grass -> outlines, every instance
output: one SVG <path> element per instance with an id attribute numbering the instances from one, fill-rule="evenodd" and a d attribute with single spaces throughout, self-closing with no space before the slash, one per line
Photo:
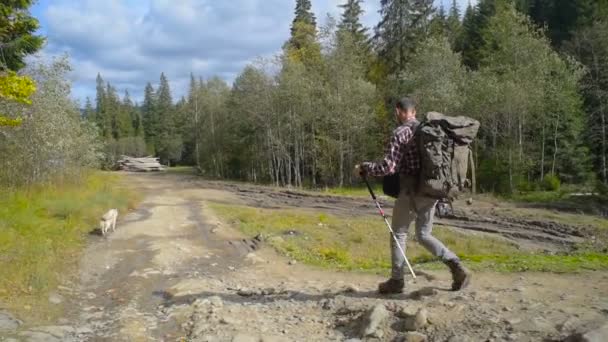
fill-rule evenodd
<path id="1" fill-rule="evenodd" d="M 41 320 L 50 319 L 52 308 L 48 308 L 48 293 L 57 287 L 76 266 L 80 253 L 85 245 L 87 234 L 96 227 L 99 217 L 110 208 L 117 208 L 122 212 L 135 206 L 137 199 L 125 186 L 118 186 L 120 182 L 119 176 L 106 173 L 90 173 L 68 183 L 64 182 L 18 190 L 1 192 L 0 197 L 0 303 L 8 309 L 29 319 Z"/>
<path id="2" fill-rule="evenodd" d="M 176 174 L 191 175 L 195 175 L 197 172 L 194 166 L 175 166 L 167 169 L 167 173 Z"/>
<path id="3" fill-rule="evenodd" d="M 282 254 L 308 264 L 331 269 L 364 271 L 378 273 L 386 273 L 390 267 L 389 246 L 389 236 L 383 222 L 376 217 L 347 218 L 296 210 L 256 209 L 247 207 L 212 204 L 212 209 L 221 217 L 238 228 L 249 237 L 260 233 L 268 237 L 269 243 Z M 511 272 L 528 271 L 571 272 L 588 269 L 608 269 L 608 255 L 590 253 L 575 255 L 560 256 L 528 253 L 520 251 L 515 244 L 503 239 L 482 234 L 464 233 L 445 227 L 437 226 L 433 233 L 467 262 L 475 270 L 493 270 Z M 408 257 L 413 263 L 426 268 L 435 268 L 439 264 L 424 248 L 410 239 L 407 250 Z"/>

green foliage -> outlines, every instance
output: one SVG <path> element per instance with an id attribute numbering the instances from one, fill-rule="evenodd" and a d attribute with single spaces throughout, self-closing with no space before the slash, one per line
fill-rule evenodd
<path id="1" fill-rule="evenodd" d="M 542 181 L 542 188 L 546 191 L 559 191 L 561 184 L 561 182 L 559 178 L 555 175 L 546 175 Z"/>
<path id="2" fill-rule="evenodd" d="M 39 22 L 31 16 L 28 9 L 33 4 L 34 0 L 12 0 L 0 2 L 0 73 L 9 70 L 18 71 L 25 66 L 24 58 L 28 55 L 34 54 L 41 48 L 44 42 L 44 38 L 34 33 L 39 29 Z"/>
<path id="3" fill-rule="evenodd" d="M 375 40 L 379 57 L 388 68 L 390 73 L 398 73 L 404 71 L 409 55 L 414 52 L 419 42 L 426 38 L 434 9 L 432 0 L 423 0 L 419 1 L 407 0 L 382 0 L 380 12 L 381 18 L 375 29 Z"/>
<path id="4" fill-rule="evenodd" d="M 433 37 L 422 42 L 418 50 L 410 59 L 407 66 L 407 71 L 401 74 L 398 90 L 394 95 L 395 99 L 400 94 L 409 94 L 417 99 L 419 112 L 437 111 L 452 115 L 461 113 L 464 102 L 464 87 L 466 83 L 466 72 L 462 65 L 460 56 L 452 51 L 447 37 Z"/>
<path id="5" fill-rule="evenodd" d="M 0 74 L 0 99 L 11 101 L 24 104 L 31 104 L 30 96 L 35 92 L 36 88 L 34 81 L 28 77 L 24 76 L 17 76 L 14 72 L 10 72 L 4 75 Z M 0 114 L 0 127 L 7 126 L 14 127 L 19 126 L 22 122 L 21 118 L 12 119 Z"/>
<path id="6" fill-rule="evenodd" d="M 70 97 L 70 87 L 66 76 L 70 68 L 67 58 L 60 58 L 52 61 L 50 65 L 32 65 L 26 69 L 26 76 L 37 81 L 37 90 L 31 97 L 32 105 L 26 105 L 0 101 L 0 112 L 24 112 L 23 123 L 18 127 L 7 130 L 0 129 L 0 186 L 14 186 L 35 184 L 62 177 L 68 178 L 80 172 L 83 168 L 98 167 L 100 159 L 101 146 L 97 140 L 97 132 L 91 124 L 81 119 L 80 112 Z"/>
<path id="7" fill-rule="evenodd" d="M 0 193 L 0 301 L 14 312 L 20 313 L 26 304 L 37 309 L 25 313 L 29 319 L 48 319 L 48 291 L 56 288 L 62 275 L 76 267 L 77 256 L 85 245 L 87 233 L 95 229 L 99 218 L 109 207 L 117 208 L 121 213 L 135 206 L 137 199 L 120 181 L 118 177 L 105 174 L 91 174 L 85 173 L 66 181 L 57 179 L 54 185 L 39 185 L 27 188 L 20 188 L 8 191 L 4 189 Z"/>
<path id="8" fill-rule="evenodd" d="M 333 269 L 362 271 L 385 273 L 390 266 L 389 236 L 382 220 L 372 217 L 344 218 L 326 214 L 320 227 L 318 215 L 296 210 L 268 210 L 215 204 L 210 207 L 224 220 L 238 228 L 248 236 L 253 236 L 262 233 L 275 249 L 291 258 L 313 265 Z M 435 233 L 439 239 L 447 244 L 473 268 L 480 270 L 496 270 L 510 272 L 532 271 L 551 272 L 578 272 L 582 270 L 608 270 L 608 256 L 591 252 L 568 255 L 546 255 L 520 251 L 517 246 L 503 239 L 482 235 L 464 233 L 444 227 L 437 227 Z M 407 246 L 408 258 L 419 267 L 433 267 L 434 258 L 418 244 L 410 240 Z M 285 231 L 297 230 L 298 235 L 285 235 Z"/>

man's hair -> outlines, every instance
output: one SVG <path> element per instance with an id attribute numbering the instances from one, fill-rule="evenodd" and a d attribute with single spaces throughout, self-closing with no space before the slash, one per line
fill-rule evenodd
<path id="1" fill-rule="evenodd" d="M 396 107 L 402 110 L 414 110 L 416 109 L 416 105 L 415 101 L 408 97 L 403 97 L 405 98 L 402 98 L 396 102 Z"/>

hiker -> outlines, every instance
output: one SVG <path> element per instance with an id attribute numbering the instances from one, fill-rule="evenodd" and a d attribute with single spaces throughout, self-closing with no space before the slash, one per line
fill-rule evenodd
<path id="1" fill-rule="evenodd" d="M 405 252 L 407 233 L 411 223 L 415 220 L 416 234 L 417 240 L 430 252 L 435 256 L 440 258 L 449 268 L 453 277 L 452 290 L 457 291 L 467 286 L 471 277 L 470 273 L 462 264 L 459 258 L 442 243 L 432 235 L 433 221 L 437 200 L 417 194 L 416 190 L 420 167 L 420 160 L 416 143 L 414 137 L 414 133 L 419 123 L 416 119 L 416 111 L 415 102 L 409 98 L 403 98 L 397 102 L 394 114 L 400 126 L 394 130 L 387 147 L 385 156 L 382 162 L 366 162 L 357 167 L 362 177 L 368 175 L 378 177 L 399 173 L 400 191 L 393 210 L 392 225 L 396 238 Z M 379 284 L 379 293 L 384 294 L 402 293 L 404 288 L 404 267 L 405 261 L 393 238 L 391 236 L 392 275 L 389 280 Z"/>

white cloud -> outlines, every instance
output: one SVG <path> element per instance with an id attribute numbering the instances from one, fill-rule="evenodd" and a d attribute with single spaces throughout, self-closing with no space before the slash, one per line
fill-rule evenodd
<path id="1" fill-rule="evenodd" d="M 278 52 L 289 35 L 289 29 L 293 16 L 294 1 L 288 0 L 129 0 L 85 0 L 81 1 L 55 0 L 43 12 L 48 43 L 43 54 L 50 55 L 67 52 L 71 55 L 74 69 L 73 76 L 75 97 L 82 99 L 86 96 L 94 97 L 95 79 L 98 72 L 121 91 L 127 89 L 136 98 L 140 98 L 146 82 L 156 83 L 162 71 L 168 76 L 176 99 L 185 93 L 190 73 L 207 77 L 217 75 L 231 81 L 246 64 L 259 56 L 268 56 Z M 313 0 L 313 8 L 319 21 L 323 23 L 327 12 L 339 19 L 340 10 L 337 6 L 347 0 Z M 368 0 L 364 4 L 365 14 L 363 23 L 371 28 L 378 20 L 379 0 Z M 457 0 L 463 5 L 469 0 Z"/>

